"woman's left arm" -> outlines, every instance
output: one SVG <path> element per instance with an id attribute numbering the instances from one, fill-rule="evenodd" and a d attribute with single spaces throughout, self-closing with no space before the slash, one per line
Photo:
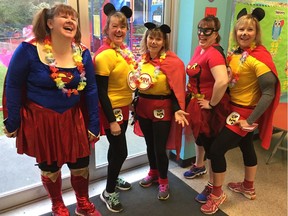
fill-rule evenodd
<path id="1" fill-rule="evenodd" d="M 250 125 L 256 121 L 266 110 L 269 106 L 273 100 L 275 96 L 275 88 L 277 80 L 277 79 L 273 73 L 273 72 L 270 71 L 258 77 L 258 81 L 260 89 L 262 94 L 255 108 L 251 114 L 247 119 L 247 123 Z"/>

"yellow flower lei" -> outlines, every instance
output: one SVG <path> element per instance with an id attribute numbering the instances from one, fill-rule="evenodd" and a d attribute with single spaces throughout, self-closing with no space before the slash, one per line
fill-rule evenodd
<path id="1" fill-rule="evenodd" d="M 44 41 L 44 52 L 46 52 L 46 54 L 45 59 L 49 66 L 51 73 L 50 77 L 54 80 L 54 81 L 59 90 L 60 88 L 64 94 L 65 92 L 69 98 L 72 94 L 78 95 L 80 93 L 77 91 L 82 91 L 85 87 L 86 85 L 85 68 L 83 63 L 82 62 L 83 59 L 81 55 L 81 51 L 79 47 L 73 41 L 71 45 L 73 52 L 73 59 L 78 70 L 80 74 L 80 78 L 79 83 L 77 89 L 66 89 L 65 84 L 60 76 L 58 72 L 59 70 L 56 66 L 56 61 L 53 55 L 52 50 L 51 39 L 50 37 L 46 37 Z"/>
<path id="2" fill-rule="evenodd" d="M 154 84 L 157 80 L 157 78 L 160 72 L 160 67 L 162 62 L 165 60 L 166 56 L 166 52 L 161 52 L 159 59 L 159 63 L 155 66 L 154 67 L 154 73 L 152 79 L 152 80 Z M 140 61 L 138 64 L 138 70 L 141 75 L 142 65 L 147 62 L 148 62 L 147 57 L 148 59 L 148 55 L 146 53 L 141 56 Z"/>

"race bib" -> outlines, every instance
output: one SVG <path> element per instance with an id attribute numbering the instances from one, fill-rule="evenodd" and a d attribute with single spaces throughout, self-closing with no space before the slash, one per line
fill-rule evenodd
<path id="1" fill-rule="evenodd" d="M 154 110 L 153 113 L 155 118 L 159 119 L 163 119 L 165 114 L 164 109 L 156 109 L 158 110 Z"/>
<path id="2" fill-rule="evenodd" d="M 122 110 L 118 108 L 116 109 L 114 109 L 113 112 L 117 122 L 119 122 L 123 121 L 123 117 Z"/>
<path id="3" fill-rule="evenodd" d="M 232 112 L 226 119 L 226 123 L 229 125 L 234 125 L 236 121 L 238 121 L 240 117 L 240 114 L 236 112 Z"/>
<path id="4" fill-rule="evenodd" d="M 134 72 L 132 72 L 132 71 L 128 73 L 127 81 L 128 83 L 129 88 L 134 91 L 135 89 L 136 91 L 137 85 L 137 81 L 138 79 Z"/>
<path id="5" fill-rule="evenodd" d="M 152 83 L 152 78 L 149 74 L 145 73 L 142 73 L 139 78 L 139 87 L 138 85 L 139 90 L 145 90 L 149 89 Z"/>

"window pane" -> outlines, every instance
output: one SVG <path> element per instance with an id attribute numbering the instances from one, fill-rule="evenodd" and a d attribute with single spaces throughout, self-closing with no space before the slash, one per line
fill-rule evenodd
<path id="1" fill-rule="evenodd" d="M 40 9 L 44 7 L 48 7 L 56 2 L 66 3 L 66 0 L 23 0 L 22 1 L 16 0 L 0 0 L 0 12 L 1 16 L 0 23 L 0 78 L 1 85 L 0 90 L 1 95 L 0 100 L 2 106 L 2 88 L 7 68 L 15 48 L 24 40 L 32 36 L 32 25 L 31 25 L 34 14 Z M 0 158 L 0 172 L 2 173 L 0 176 L 0 194 L 15 190 L 21 190 L 29 187 L 34 184 L 39 183 L 40 179 L 40 172 L 37 166 L 34 166 L 35 162 L 35 159 L 26 155 L 19 155 L 16 150 L 14 138 L 6 138 L 3 134 L 2 130 L 0 130 L 0 141 L 1 145 Z M 63 172 L 65 173 L 68 169 L 63 168 Z M 2 129 L 2 119 L 0 122 Z"/>

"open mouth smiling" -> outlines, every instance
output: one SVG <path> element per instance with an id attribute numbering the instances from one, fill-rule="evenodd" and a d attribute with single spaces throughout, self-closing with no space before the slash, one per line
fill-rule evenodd
<path id="1" fill-rule="evenodd" d="M 66 29 L 64 30 L 71 31 L 71 32 L 75 29 L 73 27 L 67 26 L 63 28 Z"/>

